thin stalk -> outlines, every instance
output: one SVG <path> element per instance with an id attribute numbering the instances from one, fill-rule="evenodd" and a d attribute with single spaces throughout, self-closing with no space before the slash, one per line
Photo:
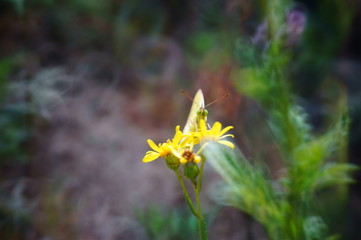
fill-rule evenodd
<path id="1" fill-rule="evenodd" d="M 199 219 L 199 216 L 194 206 L 192 201 L 186 188 L 181 174 L 177 169 L 175 172 L 182 188 L 186 202 L 187 202 L 193 214 Z"/>
<path id="2" fill-rule="evenodd" d="M 202 240 L 208 240 L 206 225 L 206 222 L 202 215 L 201 205 L 200 198 L 201 183 L 197 185 L 193 184 L 196 200 L 197 210 L 197 217 L 198 227 L 199 239 Z M 201 172 L 199 177 L 201 177 L 202 172 L 202 165 L 201 167 Z M 203 165 L 205 161 L 202 161 Z"/>
<path id="3" fill-rule="evenodd" d="M 202 154 L 202 159 L 200 167 L 200 172 L 198 178 L 198 185 L 199 193 L 202 189 L 202 186 L 203 172 L 206 160 L 206 159 Z"/>

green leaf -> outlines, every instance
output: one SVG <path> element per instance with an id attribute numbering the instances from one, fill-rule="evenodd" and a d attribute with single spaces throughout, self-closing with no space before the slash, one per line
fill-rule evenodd
<path id="1" fill-rule="evenodd" d="M 203 153 L 207 160 L 211 165 L 221 176 L 226 183 L 216 185 L 213 189 L 211 193 L 215 200 L 222 204 L 229 205 L 242 210 L 252 215 L 261 222 L 266 223 L 277 219 L 281 219 L 280 212 L 283 202 L 276 197 L 278 191 L 273 187 L 273 183 L 267 177 L 263 168 L 259 166 L 252 166 L 245 158 L 238 148 L 232 150 L 216 143 L 211 143 L 204 149 Z"/>
<path id="2" fill-rule="evenodd" d="M 354 165 L 346 163 L 328 163 L 320 170 L 317 176 L 317 180 L 315 183 L 314 187 L 315 189 L 319 189 L 327 187 L 338 184 L 347 183 L 351 183 L 355 181 L 351 178 L 351 173 L 359 169 Z"/>
<path id="3" fill-rule="evenodd" d="M 303 226 L 306 237 L 306 240 L 319 240 L 324 239 L 325 231 L 326 233 L 327 228 L 326 224 L 324 222 L 321 217 L 317 216 L 310 216 L 305 219 Z"/>

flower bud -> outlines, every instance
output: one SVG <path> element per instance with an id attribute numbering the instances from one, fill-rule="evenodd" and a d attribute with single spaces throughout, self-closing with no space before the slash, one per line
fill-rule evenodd
<path id="1" fill-rule="evenodd" d="M 177 170 L 179 168 L 180 162 L 178 158 L 172 154 L 169 154 L 164 157 L 166 163 L 168 167 L 169 168 L 173 170 Z"/>
<path id="2" fill-rule="evenodd" d="M 184 173 L 185 177 L 186 177 L 192 181 L 192 183 L 195 183 L 197 177 L 200 172 L 198 165 L 193 162 L 189 162 L 185 164 L 184 169 Z"/>

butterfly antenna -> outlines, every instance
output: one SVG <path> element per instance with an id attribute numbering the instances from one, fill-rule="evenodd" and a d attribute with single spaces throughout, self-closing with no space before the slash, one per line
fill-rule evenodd
<path id="1" fill-rule="evenodd" d="M 217 102 L 230 96 L 230 94 L 228 93 L 224 95 L 225 96 L 220 97 L 209 103 L 204 107 L 207 107 L 212 104 Z"/>
<path id="2" fill-rule="evenodd" d="M 181 90 L 182 93 L 189 99 L 193 102 L 193 98 L 184 90 Z"/>

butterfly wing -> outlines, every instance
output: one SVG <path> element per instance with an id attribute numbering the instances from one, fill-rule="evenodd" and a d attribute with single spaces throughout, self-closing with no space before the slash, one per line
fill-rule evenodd
<path id="1" fill-rule="evenodd" d="M 186 124 L 184 128 L 183 133 L 187 133 L 191 131 L 195 131 L 197 128 L 197 113 L 200 109 L 204 109 L 205 108 L 204 97 L 201 89 L 199 89 L 196 94 L 193 100 L 193 104 L 192 104 L 191 108 Z"/>

